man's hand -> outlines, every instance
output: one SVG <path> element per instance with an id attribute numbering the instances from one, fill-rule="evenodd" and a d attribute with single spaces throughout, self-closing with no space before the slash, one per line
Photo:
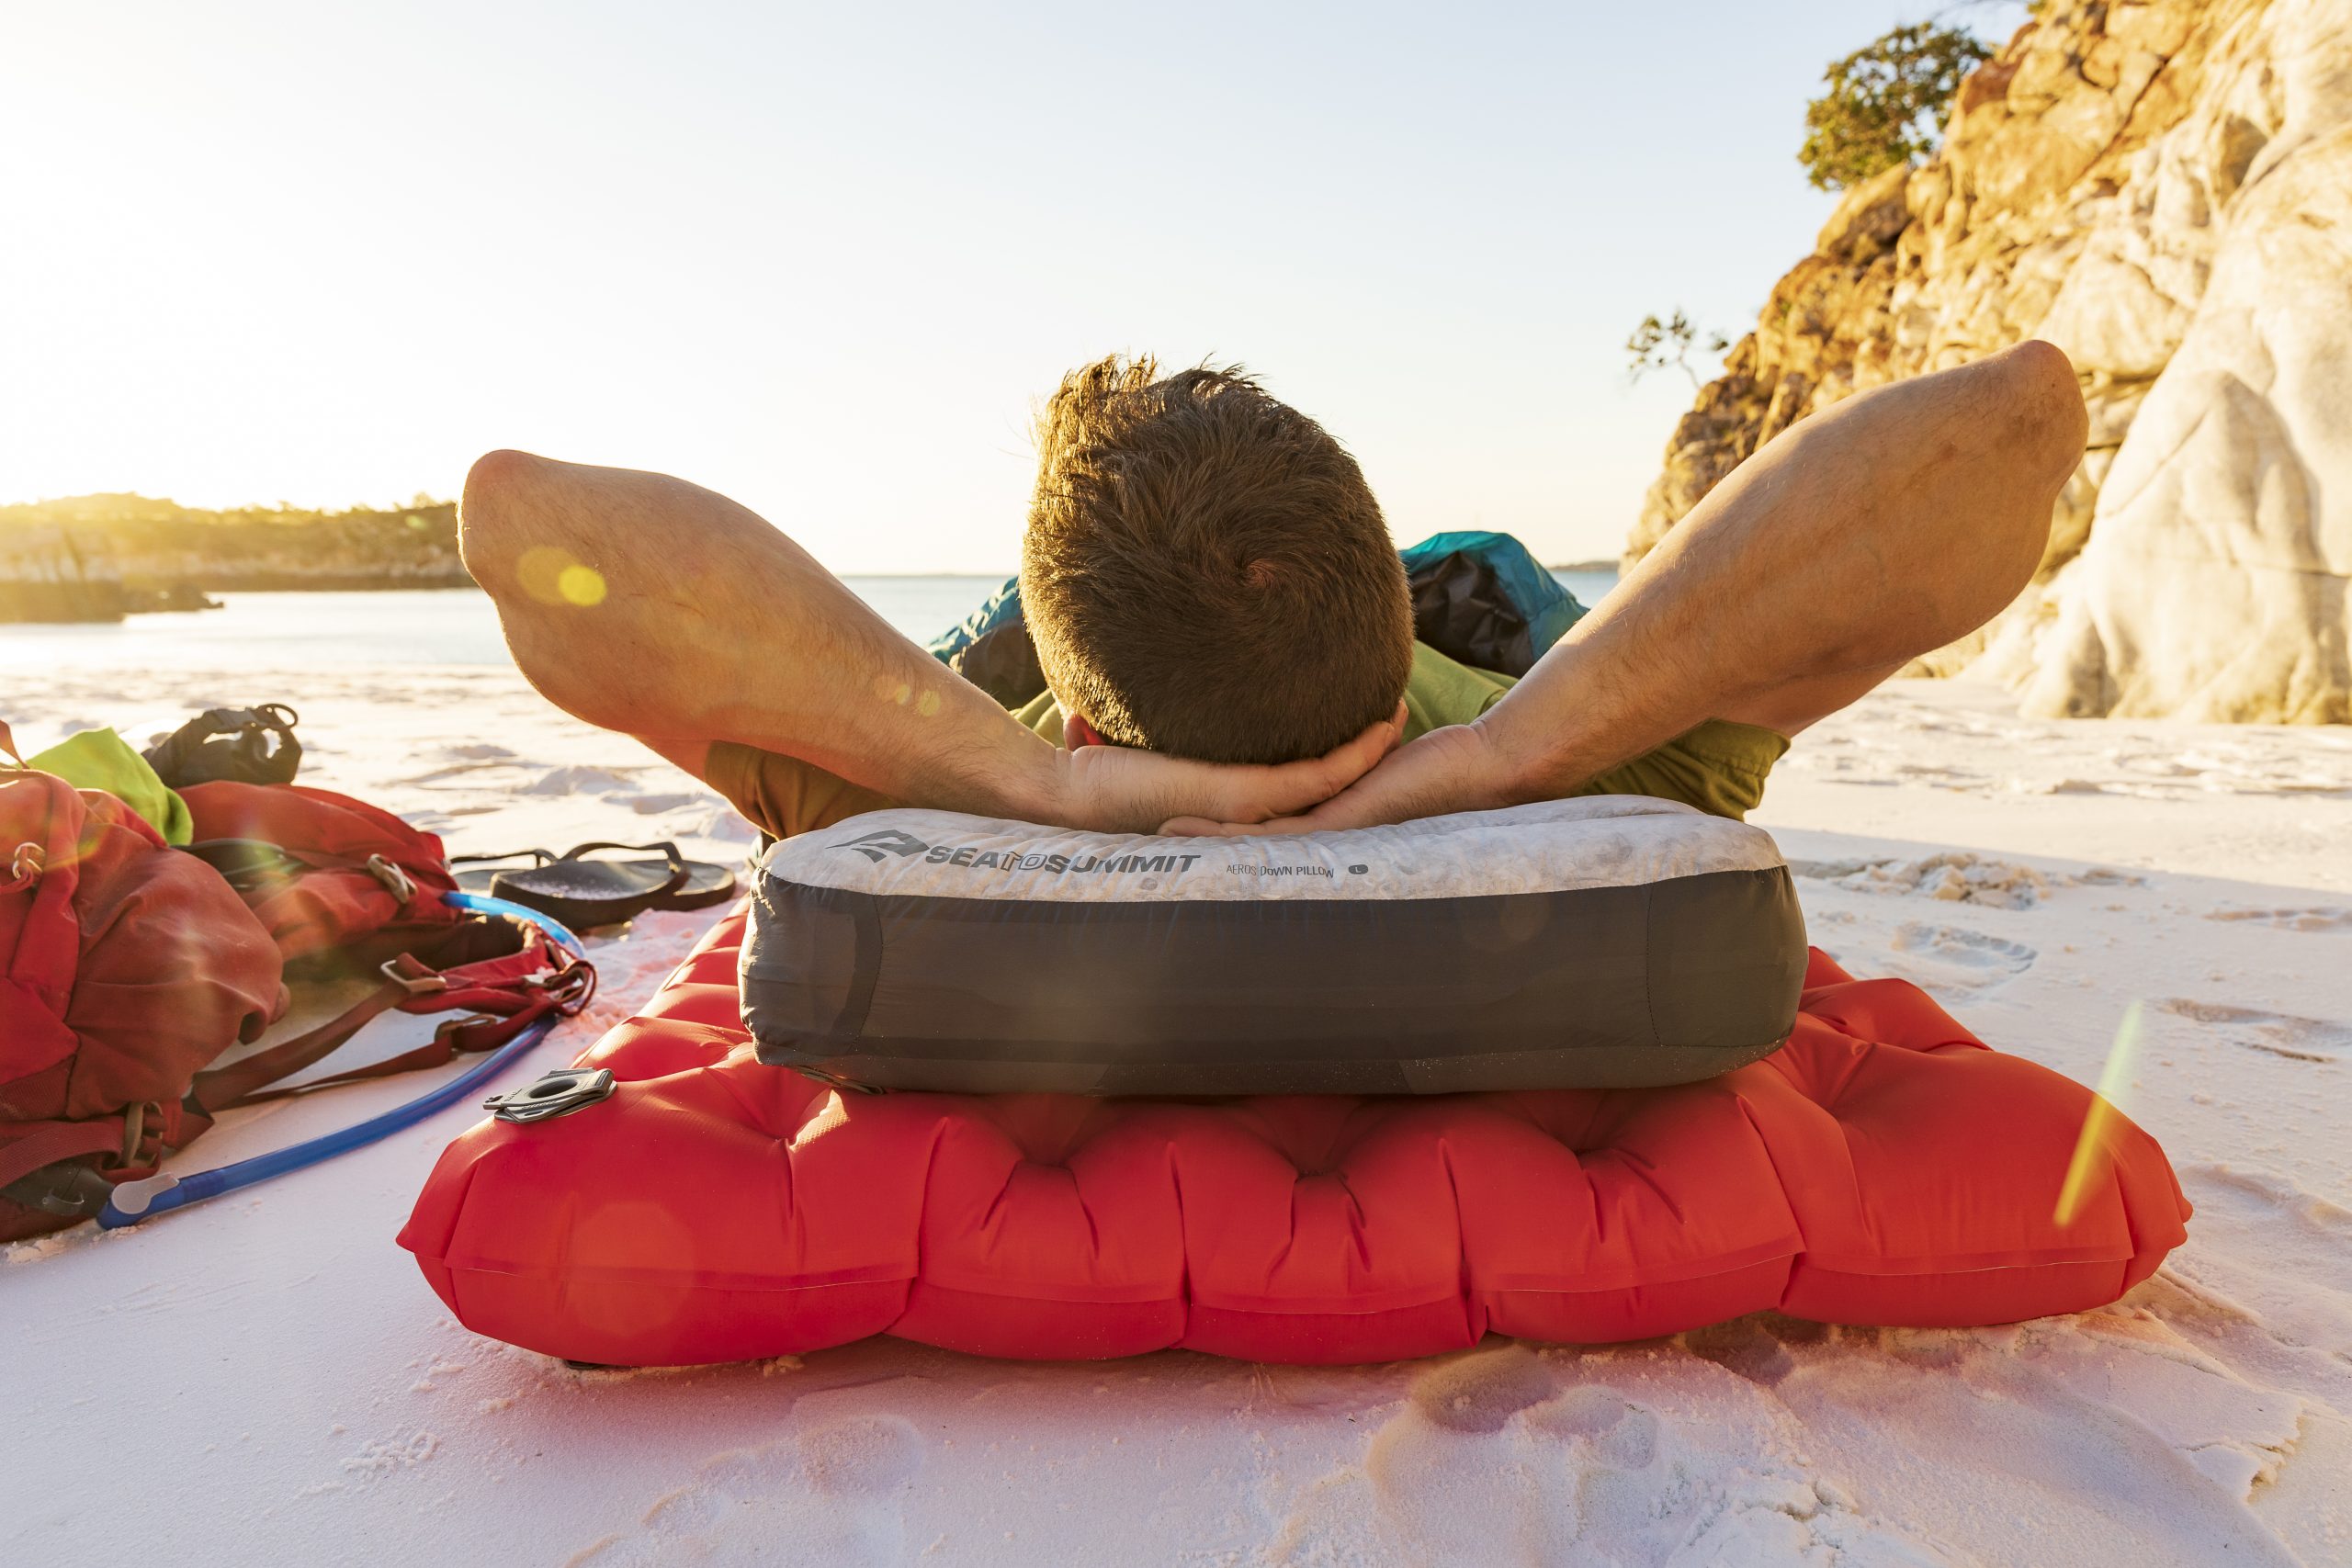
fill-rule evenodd
<path id="1" fill-rule="evenodd" d="M 1109 745 L 1089 745 L 1060 754 L 1063 776 L 1051 816 L 1063 825 L 1097 830 L 1193 831 L 1181 823 L 1203 822 L 1200 831 L 1241 830 L 1305 811 L 1360 783 L 1396 746 L 1406 717 L 1401 703 L 1396 712 L 1322 757 L 1271 766 L 1211 764 Z"/>
<path id="2" fill-rule="evenodd" d="M 1165 834 L 1215 836 L 1292 834 L 1393 823 L 1459 811 L 1490 808 L 1511 803 L 1505 764 L 1477 724 L 1438 728 L 1385 755 L 1369 772 L 1308 810 L 1289 816 L 1254 817 L 1196 815 L 1170 819 L 1159 829 Z"/>

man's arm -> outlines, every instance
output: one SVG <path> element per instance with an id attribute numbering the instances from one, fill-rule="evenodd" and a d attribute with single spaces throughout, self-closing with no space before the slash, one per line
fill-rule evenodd
<path id="1" fill-rule="evenodd" d="M 1712 718 L 1734 719 L 1791 735 L 1859 697 L 1912 657 L 1966 635 L 2007 605 L 2030 579 L 2044 550 L 2052 502 L 2081 456 L 2087 421 L 2071 367 L 2057 348 L 2033 341 L 1959 368 L 1855 396 L 1781 434 L 1717 486 L 1594 612 L 1585 617 L 1476 723 L 1436 730 L 1398 750 L 1359 783 L 1305 817 L 1254 825 L 1261 832 L 1348 827 L 1551 798 Z M 1170 831 L 1252 830 L 1185 818 Z"/>
<path id="2" fill-rule="evenodd" d="M 1049 745 L 894 629 L 788 537 L 727 498 L 664 475 L 572 465 L 503 450 L 481 458 L 467 478 L 459 544 L 467 568 L 493 598 L 517 666 L 549 701 L 590 723 L 632 735 L 699 775 L 713 741 L 733 741 L 791 756 L 910 804 L 1087 828 L 1147 830 L 1167 818 L 1193 812 L 1246 821 L 1305 808 L 1354 780 L 1394 743 L 1394 726 L 1376 726 L 1328 757 L 1279 768 L 1218 769 L 1090 747 L 1074 755 Z"/>

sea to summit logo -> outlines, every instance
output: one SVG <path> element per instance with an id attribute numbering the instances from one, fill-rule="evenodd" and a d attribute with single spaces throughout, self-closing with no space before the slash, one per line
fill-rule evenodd
<path id="1" fill-rule="evenodd" d="M 931 847 L 925 842 L 899 829 L 885 829 L 866 834 L 836 847 L 854 851 L 878 864 L 890 856 L 905 857 L 923 853 Z"/>
<path id="2" fill-rule="evenodd" d="M 1054 874 L 1101 873 L 1183 874 L 1204 857 L 1198 853 L 1135 853 L 1102 856 L 1051 853 L 1022 848 L 985 849 L 973 845 L 933 845 L 895 828 L 871 832 L 832 847 L 857 852 L 877 865 L 895 856 L 901 859 L 921 855 L 930 864 L 997 871 L 1045 871 Z"/>

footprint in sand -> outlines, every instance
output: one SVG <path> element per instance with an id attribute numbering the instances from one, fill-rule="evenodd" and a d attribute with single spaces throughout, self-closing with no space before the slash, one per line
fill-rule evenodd
<path id="1" fill-rule="evenodd" d="M 1827 881 L 1848 891 L 1911 897 L 2012 909 L 2030 908 L 2056 889 L 2085 886 L 2140 885 L 2143 878 L 2109 867 L 2090 867 L 2076 874 L 2048 871 L 2012 862 L 1955 851 L 1917 858 L 1858 858 L 1830 861 L 1791 860 L 1791 872 L 1802 878 Z"/>
<path id="2" fill-rule="evenodd" d="M 2328 1064 L 2352 1056 L 2352 1025 L 2177 998 L 2158 999 L 2151 1005 L 2162 1012 L 2221 1029 L 2232 1043 L 2291 1059 Z"/>
<path id="3" fill-rule="evenodd" d="M 801 1436 L 802 1461 L 811 1485 L 838 1495 L 872 1495 L 888 1492 L 912 1478 L 922 1465 L 924 1455 L 922 1439 L 909 1422 L 896 1416 L 854 1416 L 811 1430 Z"/>
<path id="4" fill-rule="evenodd" d="M 1849 1562 L 1883 1568 L 1945 1562 L 1948 1559 L 1908 1534 L 1859 1516 L 1852 1499 L 1813 1479 L 1789 1451 L 1792 1436 L 1777 1428 L 1772 1398 L 1731 1396 L 1667 1417 L 1634 1393 L 1611 1385 L 1608 1366 L 1586 1382 L 1562 1356 L 1498 1344 L 1435 1366 L 1417 1378 L 1402 1408 L 1373 1436 L 1362 1459 L 1303 1490 L 1273 1554 L 1275 1561 L 1668 1563 Z M 1747 1367 L 1750 1379 L 1785 1375 L 1789 1351 L 1762 1319 L 1753 1319 L 1698 1344 Z M 1754 1427 L 1726 1438 L 1734 1410 L 1750 1417 Z M 1758 1447 L 1758 1431 L 1774 1431 L 1776 1441 Z"/>
<path id="5" fill-rule="evenodd" d="M 1433 1367 L 1416 1379 L 1404 1408 L 1372 1435 L 1361 1463 L 1325 1486 L 1310 1488 L 1305 1507 L 1289 1521 L 1294 1558 L 1424 1562 L 1573 1561 L 1577 1526 L 1576 1467 L 1557 1462 L 1530 1463 L 1529 1444 L 1544 1439 L 1532 1424 L 1556 1389 L 1554 1365 L 1521 1345 L 1505 1344 L 1481 1348 Z"/>
<path id="6" fill-rule="evenodd" d="M 1673 1424 L 1604 1385 L 1575 1387 L 1527 1417 L 1528 1431 L 1568 1441 L 1565 1461 L 1574 1470 L 1575 1551 L 1566 1561 L 1649 1564 L 1803 1562 L 1849 1562 L 1880 1568 L 1923 1568 L 1952 1559 L 1901 1526 L 1863 1517 L 1854 1499 L 1806 1463 L 1770 1449 L 1725 1451 L 1708 1437 Z M 1711 1360 L 1727 1353 L 1742 1376 L 1769 1386 L 1785 1377 L 1794 1365 L 1783 1345 L 1758 1320 L 1747 1320 L 1730 1335 L 1691 1344 Z M 1758 1428 L 1772 1424 L 1764 1405 L 1758 1410 Z"/>
<path id="7" fill-rule="evenodd" d="M 1791 870 L 1801 878 L 1827 881 L 1848 891 L 1924 897 L 1949 902 L 1973 903 L 2014 909 L 2030 908 L 2058 881 L 2032 868 L 1955 852 L 1910 860 L 1893 858 L 1791 862 Z"/>
<path id="8" fill-rule="evenodd" d="M 1557 1387 L 1551 1366 L 1525 1348 L 1514 1345 L 1475 1352 L 1432 1368 L 1414 1383 L 1409 1396 L 1413 1408 L 1436 1426 L 1460 1433 L 1490 1433 L 1499 1430 L 1513 1415 L 1550 1399 Z"/>
<path id="9" fill-rule="evenodd" d="M 2195 1246 L 2169 1259 L 2152 1287 L 2171 1283 L 2183 1296 L 2159 1309 L 2168 1322 L 2203 1328 L 2211 1338 L 2219 1325 L 2259 1336 L 2278 1345 L 2318 1351 L 2344 1372 L 2352 1368 L 2352 1210 L 2278 1173 L 2218 1164 L 2183 1162 L 2177 1173 L 2199 1214 Z"/>
<path id="10" fill-rule="evenodd" d="M 813 1427 L 792 1440 L 718 1455 L 706 1462 L 692 1481 L 652 1502 L 635 1533 L 605 1539 L 576 1553 L 570 1562 L 601 1568 L 685 1562 L 747 1564 L 786 1561 L 849 1565 L 900 1562 L 910 1556 L 899 1495 L 924 1464 L 924 1441 L 910 1422 L 896 1416 L 857 1414 Z"/>
<path id="11" fill-rule="evenodd" d="M 537 766 L 506 748 L 489 742 L 462 742 L 435 748 L 429 755 L 440 761 L 422 772 L 393 781 L 403 785 L 423 786 L 451 779 L 466 779 L 471 775 Z"/>
<path id="12" fill-rule="evenodd" d="M 1767 1388 L 1776 1386 L 1794 1370 L 1794 1360 L 1782 1339 L 1759 1320 L 1750 1317 L 1689 1331 L 1680 1337 L 1682 1345 L 1693 1353 L 1750 1381 Z"/>
<path id="13" fill-rule="evenodd" d="M 2318 907 L 2263 908 L 2226 907 L 2207 911 L 2204 919 L 2227 922 L 2246 922 L 2284 930 L 2310 932 L 2352 931 L 2352 908 L 2322 905 Z"/>
<path id="14" fill-rule="evenodd" d="M 522 787 L 520 793 L 538 796 L 562 796 L 579 795 L 607 796 L 617 795 L 632 796 L 639 793 L 636 782 L 625 773 L 605 768 L 574 764 L 555 768 L 534 782 Z"/>
<path id="15" fill-rule="evenodd" d="M 1888 966 L 1891 973 L 1933 987 L 1978 988 L 2000 985 L 2030 968 L 2039 956 L 2036 949 L 2026 944 L 1959 927 L 1908 920 L 1896 929 L 1889 940 L 1895 957 Z"/>
<path id="16" fill-rule="evenodd" d="M 723 843 L 751 845 L 759 838 L 759 830 L 731 807 L 721 802 L 712 805 L 709 808 L 681 818 L 674 830 L 686 836 L 702 838 Z"/>
<path id="17" fill-rule="evenodd" d="M 1591 1444 L 1593 1457 L 1602 1468 L 1619 1473 L 1648 1468 L 1657 1456 L 1660 1427 L 1657 1416 L 1605 1387 L 1589 1383 L 1571 1388 L 1529 1418 L 1530 1431 L 1558 1438 L 1583 1439 Z"/>
<path id="18" fill-rule="evenodd" d="M 592 795 L 612 805 L 625 805 L 639 816 L 659 816 L 701 808 L 697 822 L 681 827 L 686 836 L 695 836 L 695 829 L 734 815 L 713 792 L 703 790 L 650 790 L 630 774 L 636 771 L 575 764 L 554 768 L 522 788 L 521 793 L 537 796 Z"/>
<path id="19" fill-rule="evenodd" d="M 661 815 L 705 803 L 710 797 L 698 792 L 660 792 L 639 795 L 628 802 L 633 811 L 641 816 Z"/>

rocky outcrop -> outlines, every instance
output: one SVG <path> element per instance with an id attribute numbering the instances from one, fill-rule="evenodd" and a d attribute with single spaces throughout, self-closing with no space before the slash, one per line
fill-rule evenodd
<path id="1" fill-rule="evenodd" d="M 203 513 L 134 495 L 102 495 L 0 508 L 0 620 L 114 620 L 130 612 L 203 607 L 207 592 L 469 586 L 456 548 L 455 503 L 421 502 L 411 508 L 322 513 L 286 508 Z"/>
<path id="2" fill-rule="evenodd" d="M 103 539 L 94 543 L 75 538 L 74 531 L 52 524 L 0 530 L 0 622 L 100 622 L 119 620 L 132 604 Z"/>
<path id="3" fill-rule="evenodd" d="M 2093 413 L 2089 451 L 2056 507 L 2049 548 L 2030 589 L 1986 631 L 1920 662 L 1919 673 L 1971 669 L 2008 682 L 2036 714 L 2174 714 L 2210 720 L 2352 721 L 2346 577 L 2352 577 L 2352 0 L 2118 0 L 2049 6 L 1961 89 L 1940 154 L 1849 192 L 1807 257 L 1776 285 L 1762 318 L 1678 425 L 1627 551 L 1636 560 L 1740 460 L 1792 422 L 1858 390 L 2042 336 L 2067 351 Z"/>

